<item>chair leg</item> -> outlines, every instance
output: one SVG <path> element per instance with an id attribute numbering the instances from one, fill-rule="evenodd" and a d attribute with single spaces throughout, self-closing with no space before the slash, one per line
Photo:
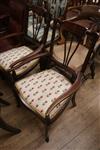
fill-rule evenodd
<path id="1" fill-rule="evenodd" d="M 0 92 L 0 96 L 4 95 L 2 94 L 4 93 Z"/>
<path id="2" fill-rule="evenodd" d="M 1 128 L 14 134 L 17 134 L 21 132 L 21 130 L 13 127 L 9 125 L 0 117 L 0 128 Z"/>
<path id="3" fill-rule="evenodd" d="M 92 79 L 94 79 L 95 73 L 95 65 L 93 61 L 90 65 L 91 75 Z"/>
<path id="4" fill-rule="evenodd" d="M 45 127 L 45 141 L 48 142 L 49 142 L 48 129 L 48 124 L 46 122 Z"/>
<path id="5" fill-rule="evenodd" d="M 72 96 L 71 102 L 72 100 L 72 107 L 75 107 L 76 105 L 75 99 L 76 93 Z"/>
<path id="6" fill-rule="evenodd" d="M 11 104 L 6 101 L 0 98 L 0 102 L 1 104 L 7 106 Z"/>
<path id="7" fill-rule="evenodd" d="M 17 103 L 17 107 L 20 107 L 20 102 L 19 97 L 16 101 Z"/>
<path id="8" fill-rule="evenodd" d="M 13 89 L 13 93 L 15 97 L 17 107 L 20 107 L 20 104 L 21 102 L 15 90 L 16 89 Z"/>

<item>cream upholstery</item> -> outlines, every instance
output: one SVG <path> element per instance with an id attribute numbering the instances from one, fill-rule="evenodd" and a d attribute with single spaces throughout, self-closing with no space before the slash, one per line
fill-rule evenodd
<path id="1" fill-rule="evenodd" d="M 2 53 L 0 53 L 0 68 L 6 70 L 4 71 L 8 71 L 9 68 L 10 70 L 10 65 L 17 60 L 33 52 L 34 51 L 29 48 L 25 46 L 20 46 L 22 47 L 14 48 L 12 49 Z M 16 71 L 17 76 L 18 75 L 22 73 L 28 69 L 29 69 L 29 67 L 36 65 L 36 64 L 38 60 L 34 60 L 24 65 L 18 69 Z"/>
<path id="2" fill-rule="evenodd" d="M 47 110 L 52 103 L 61 95 L 71 87 L 71 83 L 62 75 L 55 71 L 51 69 L 49 69 L 36 74 L 32 75 L 21 80 L 17 82 L 16 83 L 15 85 L 18 91 L 20 97 L 24 104 L 28 107 L 33 111 L 38 113 L 39 114 L 44 118 Z M 58 106 L 54 108 L 50 115 L 51 119 L 56 114 L 63 104 L 65 104 L 65 101 Z"/>
<path id="3" fill-rule="evenodd" d="M 74 69 L 76 69 L 80 67 L 84 62 L 85 59 L 88 52 L 88 49 L 81 45 L 80 45 L 72 58 L 69 64 L 70 67 Z M 56 45 L 54 48 L 53 52 L 53 56 L 54 58 L 62 63 L 62 61 L 64 58 L 64 45 L 63 44 L 61 45 Z M 74 42 L 71 49 L 74 49 L 76 44 L 75 42 Z M 69 46 L 68 44 L 67 46 Z"/>

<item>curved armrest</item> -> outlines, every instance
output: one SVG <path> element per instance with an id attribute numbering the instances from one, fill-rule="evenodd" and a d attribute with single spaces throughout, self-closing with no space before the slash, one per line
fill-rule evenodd
<path id="1" fill-rule="evenodd" d="M 36 51 L 31 53 L 26 56 L 24 56 L 24 57 L 17 60 L 10 65 L 11 71 L 13 67 L 14 70 L 14 66 L 16 66 L 22 62 L 23 62 L 28 59 L 33 58 L 33 57 L 41 52 L 44 46 L 43 43 Z"/>
<path id="2" fill-rule="evenodd" d="M 28 63 L 34 60 L 44 56 L 48 55 L 48 52 L 43 52 L 45 53 L 31 53 L 33 54 L 29 56 L 24 58 L 15 64 L 15 63 L 9 67 L 11 67 L 11 69 L 9 69 L 9 71 L 13 71 Z"/>
<path id="3" fill-rule="evenodd" d="M 5 40 L 3 39 L 11 38 L 24 35 L 24 32 L 20 32 L 18 33 L 14 33 L 6 35 L 0 38 L 0 40 Z"/>
<path id="4" fill-rule="evenodd" d="M 76 80 L 69 90 L 65 92 L 65 93 L 58 97 L 58 99 L 56 99 L 56 101 L 52 104 L 51 105 L 48 109 L 46 113 L 46 117 L 48 117 L 49 116 L 51 111 L 60 103 L 64 101 L 65 99 L 69 97 L 76 92 L 79 88 L 82 82 L 81 80 L 82 74 L 80 71 L 77 76 Z"/>
<path id="5" fill-rule="evenodd" d="M 67 11 L 77 9 L 77 10 L 81 10 L 82 9 L 82 5 L 80 6 L 73 6 L 69 7 Z"/>

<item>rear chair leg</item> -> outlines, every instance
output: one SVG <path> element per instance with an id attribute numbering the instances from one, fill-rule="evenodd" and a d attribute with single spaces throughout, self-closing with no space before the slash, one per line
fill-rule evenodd
<path id="1" fill-rule="evenodd" d="M 76 105 L 75 99 L 76 93 L 72 96 L 72 101 L 71 99 L 72 103 L 72 107 L 75 107 Z"/>
<path id="2" fill-rule="evenodd" d="M 45 141 L 48 142 L 49 142 L 48 129 L 48 124 L 46 122 L 45 127 Z"/>
<path id="3" fill-rule="evenodd" d="M 20 107 L 21 102 L 20 99 L 17 94 L 15 89 L 13 87 L 13 91 L 15 98 L 17 107 Z"/>
<path id="4" fill-rule="evenodd" d="M 0 128 L 1 128 L 14 134 L 17 134 L 21 132 L 21 130 L 17 128 L 13 127 L 9 125 L 0 117 Z"/>
<path id="5" fill-rule="evenodd" d="M 95 73 L 95 65 L 93 61 L 90 66 L 91 74 L 92 79 L 94 79 Z"/>

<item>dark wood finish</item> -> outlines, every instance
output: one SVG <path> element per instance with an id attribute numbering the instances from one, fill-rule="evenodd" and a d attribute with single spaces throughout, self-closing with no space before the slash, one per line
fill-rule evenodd
<path id="1" fill-rule="evenodd" d="M 67 18 L 70 19 L 76 23 L 82 26 L 86 27 L 91 30 L 96 32 L 100 32 L 100 14 L 99 10 L 100 6 L 100 1 L 96 1 L 90 0 L 92 1 L 84 1 L 84 3 L 78 4 L 76 2 L 76 8 L 73 4 L 72 8 L 69 8 L 66 14 L 67 14 Z M 100 42 L 97 42 L 97 45 L 94 51 L 94 59 L 98 62 L 99 62 L 100 56 Z M 91 64 L 93 65 L 90 65 L 90 68 L 93 75 L 95 71 L 94 63 L 94 60 L 93 59 Z M 74 13 L 72 12 L 76 12 L 76 17 L 74 18 L 70 15 L 68 15 Z"/>
<path id="2" fill-rule="evenodd" d="M 6 117 L 6 121 L 15 126 L 20 128 L 22 131 L 21 133 L 14 136 L 12 136 L 6 132 L 1 129 L 0 130 L 0 149 L 5 150 L 5 149 L 10 150 L 42 150 L 68 150 L 66 149 L 75 150 L 98 150 L 100 147 L 100 141 L 99 143 L 100 135 L 99 133 L 100 129 L 100 76 L 100 66 L 98 63 L 96 66 L 96 73 L 95 80 L 88 80 L 83 84 L 78 92 L 77 91 L 76 98 L 77 106 L 72 109 L 70 108 L 71 104 L 67 109 L 66 108 L 63 114 L 50 126 L 49 130 L 49 134 L 50 142 L 48 143 L 44 142 L 44 126 L 39 119 L 35 116 L 28 110 L 22 105 L 21 104 L 21 108 L 17 108 L 15 102 L 14 103 L 15 98 L 11 89 L 7 84 L 5 84 L 4 80 L 0 80 L 0 88 L 3 92 L 4 89 L 4 99 L 8 99 L 6 100 L 11 103 L 10 107 L 9 107 L 2 109 L 2 114 L 5 119 Z M 36 72 L 34 69 L 35 74 L 38 70 L 38 68 L 36 68 Z"/>
<path id="3" fill-rule="evenodd" d="M 51 123 L 55 121 L 63 111 L 69 103 L 69 101 L 72 101 L 73 106 L 76 106 L 75 97 L 77 91 L 82 83 L 82 78 L 85 72 L 92 53 L 96 42 L 98 38 L 98 34 L 91 32 L 87 31 L 86 28 L 80 26 L 71 22 L 65 21 L 64 21 L 61 26 L 61 31 L 65 40 L 64 53 L 63 63 L 58 62 L 53 56 L 54 45 L 55 33 L 55 28 L 54 30 L 51 41 L 50 51 L 49 52 L 45 52 L 39 55 L 37 55 L 33 57 L 30 56 L 30 58 L 23 62 L 16 66 L 15 69 L 20 66 L 27 62 L 27 63 L 39 57 L 40 58 L 41 56 L 41 61 L 42 63 L 42 58 L 47 57 L 48 60 L 49 58 L 49 63 L 50 63 L 48 67 L 51 67 L 52 65 L 63 75 L 72 83 L 72 87 L 58 98 L 47 110 L 45 118 L 44 118 L 36 112 L 35 113 L 43 122 L 45 125 L 45 139 L 47 143 L 49 140 L 48 131 L 48 127 Z M 77 50 L 78 46 L 83 43 L 83 39 L 85 38 L 86 35 L 88 37 L 86 43 L 82 46 L 86 46 L 88 48 L 88 52 L 84 62 L 80 71 L 77 73 L 76 72 L 73 68 L 69 67 L 69 64 L 72 58 Z M 58 113 L 51 119 L 50 116 L 50 112 L 58 105 L 65 100 L 66 98 L 66 103 Z M 70 56 L 71 47 L 73 42 L 75 42 L 77 43 L 75 49 L 74 49 L 72 54 Z M 66 42 L 70 42 L 69 47 L 67 50 L 66 47 Z M 19 95 L 19 93 L 16 88 L 15 90 L 17 95 Z M 55 26 L 56 28 L 57 21 L 56 19 L 55 22 Z M 43 66 L 46 64 L 42 64 Z"/>
<path id="4" fill-rule="evenodd" d="M 99 9 L 100 5 L 100 1 L 96 1 L 90 0 L 87 1 L 83 0 L 77 0 L 79 1 L 72 0 L 74 1 L 70 1 L 68 5 L 65 13 L 66 19 L 74 22 L 77 24 L 78 24 L 84 27 L 96 32 L 100 32 L 100 14 Z M 94 63 L 96 63 L 93 61 L 97 60 L 95 61 L 99 62 L 100 56 L 100 42 L 97 42 L 96 46 L 94 50 L 93 55 L 91 59 L 90 65 L 91 75 L 93 79 L 95 75 L 95 67 Z M 63 44 L 63 37 L 61 34 L 61 40 L 57 43 L 59 44 Z"/>
<path id="5" fill-rule="evenodd" d="M 1 116 L 1 113 L 0 116 L 0 128 L 1 128 L 14 134 L 17 134 L 21 132 L 21 130 L 11 126 L 12 125 L 9 125 L 5 122 Z M 1 105 L 5 105 L 6 106 L 11 105 L 9 103 L 0 98 L 0 108 L 1 110 Z"/>

